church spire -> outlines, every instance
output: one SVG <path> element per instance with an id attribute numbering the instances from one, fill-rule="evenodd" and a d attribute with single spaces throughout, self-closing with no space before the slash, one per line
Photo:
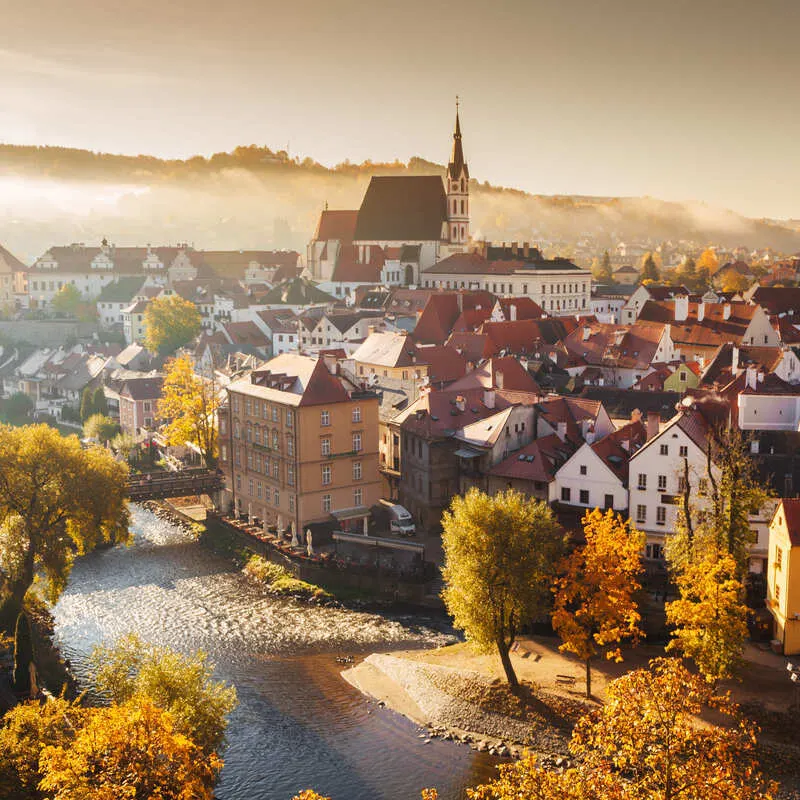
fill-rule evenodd
<path id="1" fill-rule="evenodd" d="M 456 115 L 455 128 L 453 136 L 453 147 L 451 159 L 448 168 L 448 175 L 453 180 L 461 178 L 463 169 L 463 175 L 468 181 L 469 177 L 468 169 L 463 154 L 459 112 L 460 101 L 458 96 L 456 96 Z"/>

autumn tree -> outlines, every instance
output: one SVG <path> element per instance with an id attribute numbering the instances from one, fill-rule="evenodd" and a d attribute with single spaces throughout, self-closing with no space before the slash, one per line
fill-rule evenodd
<path id="1" fill-rule="evenodd" d="M 642 262 L 641 279 L 642 284 L 646 281 L 653 282 L 657 282 L 660 277 L 659 269 L 654 258 L 652 253 L 647 253 Z"/>
<path id="2" fill-rule="evenodd" d="M 668 651 L 677 650 L 694 661 L 704 678 L 712 683 L 732 677 L 742 658 L 744 643 L 748 634 L 744 587 L 738 576 L 736 560 L 728 553 L 712 546 L 696 556 L 676 578 L 679 598 L 665 605 L 667 623 L 675 628 L 673 640 L 667 646 Z"/>
<path id="3" fill-rule="evenodd" d="M 161 431 L 170 445 L 192 444 L 199 450 L 207 466 L 212 467 L 216 465 L 218 424 L 217 413 L 220 403 L 219 388 L 214 380 L 198 375 L 194 370 L 194 361 L 188 356 L 181 356 L 168 363 L 161 396 L 158 402 L 158 416 L 166 422 Z"/>
<path id="4" fill-rule="evenodd" d="M 586 675 L 586 696 L 591 698 L 591 660 L 602 651 L 608 660 L 622 661 L 620 643 L 624 638 L 636 642 L 641 634 L 639 626 L 641 619 L 635 597 L 641 587 L 638 578 L 642 570 L 640 557 L 644 542 L 644 536 L 610 509 L 604 514 L 597 508 L 583 517 L 583 529 L 586 543 L 576 549 L 562 561 L 553 589 L 555 601 L 552 617 L 553 628 L 563 641 L 559 649 L 572 653 L 585 662 Z"/>
<path id="5" fill-rule="evenodd" d="M 46 425 L 32 425 L 19 428 L 0 426 L 0 625 L 8 631 L 22 608 L 23 600 L 38 572 L 47 578 L 47 598 L 54 602 L 65 585 L 75 555 L 89 551 L 102 541 L 126 541 L 128 536 L 128 509 L 125 501 L 127 469 L 101 448 L 82 449 L 76 436 L 62 437 L 58 431 Z"/>
<path id="6" fill-rule="evenodd" d="M 150 302 L 145 310 L 145 345 L 150 352 L 168 355 L 192 341 L 201 329 L 201 317 L 195 304 L 177 295 L 171 295 L 164 297 L 160 297 Z"/>
<path id="7" fill-rule="evenodd" d="M 464 630 L 468 640 L 484 653 L 497 649 L 508 682 L 514 690 L 519 686 L 509 653 L 522 626 L 548 613 L 550 582 L 563 546 L 563 538 L 560 528 L 547 504 L 533 500 L 520 492 L 509 490 L 490 496 L 473 488 L 464 496 L 454 496 L 450 510 L 442 514 L 444 559 L 443 573 L 445 587 L 442 596 L 457 628 Z"/>
<path id="8" fill-rule="evenodd" d="M 698 280 L 702 286 L 706 286 L 710 285 L 712 277 L 719 268 L 719 261 L 717 256 L 713 249 L 707 248 L 701 254 L 697 262 L 697 270 Z"/>
<path id="9" fill-rule="evenodd" d="M 633 671 L 608 684 L 604 706 L 578 720 L 569 747 L 578 764 L 558 773 L 546 770 L 531 757 L 500 768 L 500 777 L 488 785 L 466 792 L 469 800 L 657 800 L 771 800 L 776 787 L 760 773 L 756 753 L 755 727 L 740 717 L 737 708 L 725 697 L 720 697 L 699 677 L 692 674 L 676 659 L 654 659 L 648 668 Z M 698 725 L 695 717 L 710 709 L 722 719 L 722 725 Z"/>
<path id="10" fill-rule="evenodd" d="M 120 797 L 135 800 L 211 800 L 215 783 L 221 764 L 215 754 L 207 754 L 187 737 L 177 732 L 170 713 L 156 706 L 149 697 L 138 696 L 123 704 L 93 709 L 85 723 L 75 734 L 72 742 L 45 747 L 41 754 L 40 769 L 42 776 L 40 787 L 54 800 L 115 800 Z"/>
<path id="11" fill-rule="evenodd" d="M 51 303 L 52 309 L 57 312 L 77 317 L 81 309 L 84 304 L 84 300 L 80 292 L 74 284 L 70 283 L 66 283 L 53 297 Z"/>
<path id="12" fill-rule="evenodd" d="M 724 292 L 738 293 L 747 290 L 750 285 L 750 281 L 744 276 L 734 270 L 729 270 L 724 275 L 720 289 Z"/>
<path id="13" fill-rule="evenodd" d="M 213 668 L 202 651 L 188 657 L 167 648 L 145 643 L 135 634 L 130 634 L 109 647 L 96 647 L 92 656 L 95 689 L 116 703 L 124 703 L 136 696 L 147 696 L 160 707 L 170 712 L 174 721 L 175 730 L 191 739 L 207 754 L 218 751 L 223 744 L 228 715 L 236 705 L 236 693 L 234 688 L 212 680 Z"/>
<path id="14" fill-rule="evenodd" d="M 117 421 L 100 413 L 95 413 L 86 420 L 83 426 L 83 433 L 86 438 L 96 440 L 102 444 L 104 444 L 116 436 L 120 430 L 120 426 Z"/>

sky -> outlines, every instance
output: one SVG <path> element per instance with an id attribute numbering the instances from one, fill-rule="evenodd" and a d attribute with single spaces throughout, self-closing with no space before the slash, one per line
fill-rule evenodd
<path id="1" fill-rule="evenodd" d="M 36 0 L 0 0 L 0 143 L 76 146 L 99 151 L 179 157 L 229 150 L 240 144 L 261 144 L 332 165 L 342 161 L 407 159 L 415 155 L 443 163 L 449 155 L 456 93 L 461 96 L 464 146 L 472 177 L 541 194 L 633 195 L 702 202 L 756 216 L 800 218 L 800 156 L 798 152 L 800 61 L 795 54 L 800 5 L 796 0 L 512 0 L 442 2 L 438 0 L 225 0 Z"/>

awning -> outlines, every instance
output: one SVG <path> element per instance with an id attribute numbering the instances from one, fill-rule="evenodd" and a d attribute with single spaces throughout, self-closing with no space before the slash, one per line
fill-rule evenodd
<path id="1" fill-rule="evenodd" d="M 470 448 L 466 447 L 462 447 L 455 451 L 455 455 L 462 458 L 473 458 L 481 455 L 481 453 Z"/>
<path id="2" fill-rule="evenodd" d="M 337 531 L 332 534 L 333 541 L 338 541 L 351 543 L 363 546 L 367 546 L 407 551 L 424 554 L 424 545 L 419 543 L 395 539 L 384 538 L 380 537 L 366 536 L 359 534 Z"/>
<path id="3" fill-rule="evenodd" d="M 336 519 L 341 521 L 362 518 L 370 515 L 370 508 L 365 506 L 357 506 L 359 507 L 354 507 L 331 512 Z"/>

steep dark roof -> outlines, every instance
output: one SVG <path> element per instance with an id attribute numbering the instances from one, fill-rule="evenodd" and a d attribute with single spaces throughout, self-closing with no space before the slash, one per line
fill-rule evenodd
<path id="1" fill-rule="evenodd" d="M 321 213 L 314 239 L 319 241 L 338 240 L 344 243 L 352 242 L 359 211 L 352 210 L 326 210 Z"/>
<path id="2" fill-rule="evenodd" d="M 130 303 L 135 295 L 137 295 L 142 287 L 145 279 L 144 276 L 139 277 L 135 276 L 121 277 L 103 287 L 97 299 L 100 302 L 123 302 Z"/>
<path id="3" fill-rule="evenodd" d="M 442 236 L 442 225 L 446 220 L 446 200 L 442 178 L 435 176 L 373 176 L 360 208 L 354 237 L 356 241 L 439 241 Z"/>
<path id="4" fill-rule="evenodd" d="M 140 378 L 131 378 L 126 380 L 122 389 L 119 394 L 125 397 L 129 397 L 134 400 L 150 400 L 160 398 L 163 381 L 163 377 L 142 377 Z"/>
<path id="5" fill-rule="evenodd" d="M 302 278 L 298 277 L 284 282 L 276 286 L 265 295 L 261 302 L 270 305 L 278 304 L 291 305 L 305 305 L 317 303 L 333 303 L 337 299 L 321 290 L 312 283 Z"/>

